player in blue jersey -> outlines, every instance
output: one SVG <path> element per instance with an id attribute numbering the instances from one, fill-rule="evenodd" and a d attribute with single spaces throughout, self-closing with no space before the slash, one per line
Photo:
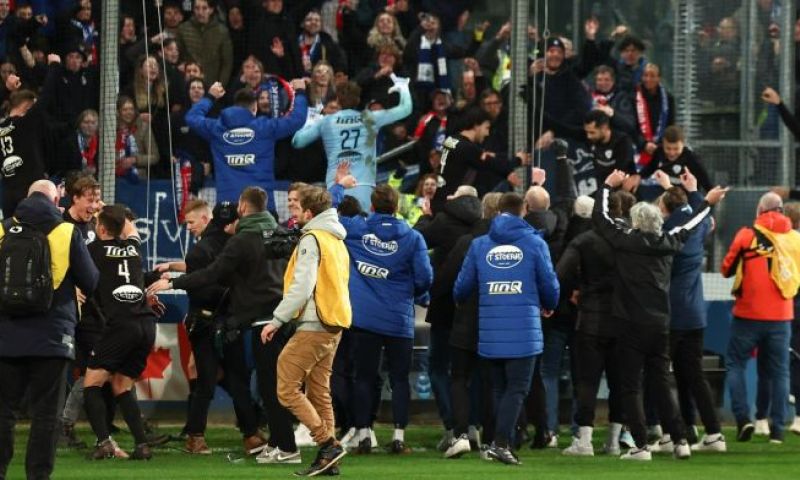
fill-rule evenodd
<path id="1" fill-rule="evenodd" d="M 296 148 L 303 148 L 321 137 L 328 160 L 326 182 L 329 189 L 334 183 L 337 167 L 342 162 L 346 161 L 350 163 L 352 175 L 356 178 L 357 185 L 344 193 L 358 199 L 363 209 L 368 211 L 371 205 L 370 196 L 375 186 L 376 168 L 376 138 L 381 127 L 403 119 L 412 112 L 412 101 L 408 86 L 408 79 L 393 76 L 394 86 L 389 89 L 389 93 L 400 92 L 400 104 L 390 109 L 381 111 L 357 110 L 361 94 L 360 87 L 352 82 L 336 87 L 336 95 L 342 110 L 312 124 L 308 124 L 294 135 L 292 145 Z"/>

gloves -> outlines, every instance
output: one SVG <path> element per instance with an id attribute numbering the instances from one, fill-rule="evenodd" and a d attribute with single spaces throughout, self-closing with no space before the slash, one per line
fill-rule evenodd
<path id="1" fill-rule="evenodd" d="M 552 147 L 554 150 L 557 159 L 566 159 L 569 146 L 565 140 L 560 138 L 556 138 L 552 143 Z"/>
<path id="2" fill-rule="evenodd" d="M 393 72 L 390 77 L 394 85 L 388 89 L 388 93 L 390 94 L 395 92 L 399 92 L 403 89 L 408 89 L 410 80 L 409 78 L 397 77 Z"/>

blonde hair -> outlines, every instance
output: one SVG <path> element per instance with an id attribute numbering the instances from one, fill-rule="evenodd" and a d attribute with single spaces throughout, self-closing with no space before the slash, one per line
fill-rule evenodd
<path id="1" fill-rule="evenodd" d="M 398 20 L 395 16 L 385 12 L 377 15 L 374 21 L 373 26 L 370 30 L 367 39 L 367 44 L 374 49 L 378 49 L 383 45 L 389 43 L 389 44 L 393 43 L 401 49 L 405 47 L 406 41 L 402 34 Z M 393 24 L 393 28 L 390 39 L 379 32 L 378 27 L 378 22 L 382 16 L 389 16 L 392 20 Z"/>
<path id="2" fill-rule="evenodd" d="M 145 112 L 148 108 L 148 95 L 149 83 L 145 72 L 144 71 L 146 62 L 150 59 L 153 59 L 158 70 L 158 75 L 156 79 L 153 83 L 153 88 L 150 92 L 149 97 L 150 105 L 154 108 L 162 108 L 166 106 L 166 87 L 164 79 L 164 73 L 156 58 L 151 55 L 141 58 L 137 65 L 134 77 L 134 105 L 137 110 Z"/>

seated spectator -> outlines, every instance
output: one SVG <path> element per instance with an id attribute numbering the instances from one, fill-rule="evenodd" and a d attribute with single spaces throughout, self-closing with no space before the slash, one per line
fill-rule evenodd
<path id="1" fill-rule="evenodd" d="M 636 139 L 636 146 L 640 153 L 639 164 L 645 166 L 649 164 L 653 154 L 660 144 L 666 128 L 675 124 L 675 105 L 674 98 L 661 83 L 660 70 L 657 64 L 649 63 L 644 68 L 641 85 L 637 87 L 635 95 L 637 118 L 639 126 Z"/>
<path id="2" fill-rule="evenodd" d="M 695 176 L 702 190 L 709 192 L 713 186 L 708 173 L 698 157 L 693 150 L 685 146 L 685 135 L 679 126 L 674 125 L 666 128 L 661 145 L 655 151 L 651 162 L 640 171 L 642 178 L 648 178 L 657 171 L 662 171 L 666 176 L 667 182 L 673 186 L 681 186 L 681 177 L 687 170 Z"/>
<path id="3" fill-rule="evenodd" d="M 367 45 L 372 54 L 366 58 L 375 58 L 378 51 L 383 45 L 393 45 L 403 52 L 406 45 L 406 40 L 403 35 L 396 17 L 388 12 L 384 12 L 375 17 L 374 23 L 367 36 Z"/>
<path id="4" fill-rule="evenodd" d="M 202 65 L 206 75 L 206 79 L 209 84 L 219 81 L 224 82 L 228 81 L 233 70 L 233 53 L 231 40 L 227 28 L 223 24 L 213 17 L 215 4 L 214 0 L 195 0 L 192 18 L 178 27 L 177 40 L 180 52 L 186 57 L 194 59 Z"/>
<path id="5" fill-rule="evenodd" d="M 344 71 L 346 68 L 346 59 L 343 52 L 339 46 L 327 32 L 322 31 L 321 13 L 317 10 L 312 10 L 307 13 L 302 25 L 302 31 L 298 39 L 301 56 L 304 75 L 311 75 L 313 68 L 318 62 L 323 61 L 328 62 L 336 71 Z"/>
<path id="6" fill-rule="evenodd" d="M 393 83 L 390 77 L 394 74 L 402 76 L 402 53 L 394 44 L 386 44 L 378 47 L 376 61 L 372 64 L 362 69 L 355 78 L 356 83 L 362 88 L 362 106 L 366 107 L 366 103 L 374 100 L 378 101 L 386 108 L 391 108 L 399 104 L 399 95 L 395 93 L 390 94 L 386 93 Z"/>
<path id="7" fill-rule="evenodd" d="M 59 78 L 55 85 L 55 98 L 50 103 L 48 111 L 55 119 L 66 124 L 73 124 L 79 113 L 87 109 L 97 109 L 99 105 L 99 77 L 96 67 L 92 66 L 84 67 L 84 63 L 88 60 L 77 44 L 67 49 L 65 60 L 61 67 Z"/>
<path id="8" fill-rule="evenodd" d="M 616 88 L 614 69 L 605 65 L 596 67 L 594 74 L 594 87 L 590 92 L 592 99 L 592 108 L 603 112 L 611 118 L 611 125 L 613 129 L 621 131 L 632 137 L 636 135 L 638 131 L 633 100 L 631 95 Z"/>
<path id="9" fill-rule="evenodd" d="M 159 158 L 157 143 L 154 138 L 153 132 L 147 117 L 138 114 L 134 101 L 131 97 L 120 96 L 117 103 L 117 131 L 115 147 L 116 153 L 116 176 L 125 178 L 132 183 L 138 182 L 140 176 L 145 176 L 147 171 L 158 162 Z"/>
<path id="10" fill-rule="evenodd" d="M 54 175 L 64 178 L 69 171 L 81 171 L 93 175 L 97 175 L 99 165 L 98 148 L 99 141 L 98 134 L 99 115 L 96 110 L 88 109 L 79 114 L 75 123 L 76 127 L 72 132 L 63 139 L 58 152 L 63 155 L 61 164 L 60 172 L 53 172 Z"/>
<path id="11" fill-rule="evenodd" d="M 302 76 L 303 68 L 301 55 L 299 50 L 294 20 L 284 11 L 284 0 L 264 0 L 260 6 L 255 6 L 247 11 L 245 17 L 248 22 L 248 53 L 254 55 L 265 66 L 265 71 L 285 78 L 297 78 Z"/>

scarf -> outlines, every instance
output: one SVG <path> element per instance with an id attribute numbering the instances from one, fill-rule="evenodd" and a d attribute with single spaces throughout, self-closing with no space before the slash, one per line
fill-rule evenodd
<path id="1" fill-rule="evenodd" d="M 643 74 L 645 65 L 646 66 L 648 62 L 643 56 L 639 59 L 637 67 L 631 69 L 631 75 L 632 86 L 638 86 L 641 82 L 641 78 Z M 619 60 L 619 66 L 623 68 L 628 66 L 621 60 Z"/>
<path id="2" fill-rule="evenodd" d="M 444 140 L 446 136 L 445 134 L 447 125 L 447 117 L 445 116 L 439 119 L 440 123 L 433 140 L 433 147 L 437 152 L 441 152 Z M 425 130 L 430 121 L 438 117 L 435 112 L 431 111 L 422 117 L 418 123 L 413 136 L 416 139 L 420 139 L 424 133 Z"/>
<path id="3" fill-rule="evenodd" d="M 117 159 L 120 160 L 127 157 L 138 155 L 138 146 L 135 138 L 136 128 L 137 127 L 133 126 L 129 128 L 122 127 L 118 131 L 115 144 L 117 155 Z M 118 167 L 116 169 L 116 176 L 123 176 L 128 172 Z"/>
<path id="4" fill-rule="evenodd" d="M 82 33 L 82 43 L 84 51 L 87 55 L 90 64 L 94 65 L 98 65 L 97 44 L 97 32 L 93 22 L 83 23 L 75 19 L 71 20 L 72 25 L 80 29 Z"/>
<path id="5" fill-rule="evenodd" d="M 88 139 L 78 132 L 78 138 L 79 148 L 82 158 L 82 169 L 91 169 L 96 171 L 96 156 L 98 148 L 98 136 L 94 135 Z"/>
<path id="6" fill-rule="evenodd" d="M 307 44 L 304 39 L 304 33 L 299 35 L 298 41 L 303 61 L 308 60 L 310 65 L 315 65 L 320 59 L 325 60 L 325 53 L 322 47 L 319 34 L 315 35 L 311 44 Z M 310 74 L 312 72 L 309 71 L 304 73 Z"/>
<path id="7" fill-rule="evenodd" d="M 435 88 L 450 89 L 450 83 L 447 71 L 447 61 L 441 39 L 437 38 L 432 44 L 423 34 L 420 40 L 420 44 L 418 55 L 417 77 L 416 79 L 418 86 L 425 90 L 432 90 Z"/>
<path id="8" fill-rule="evenodd" d="M 652 130 L 651 114 L 641 86 L 636 87 L 636 110 L 640 131 L 646 142 L 651 142 L 656 143 L 660 142 L 667 125 L 669 106 L 667 93 L 663 85 L 659 85 L 658 93 L 660 102 L 660 109 L 656 132 Z M 652 156 L 643 150 L 640 154 L 639 161 L 640 165 L 645 166 L 650 163 Z"/>
<path id="9" fill-rule="evenodd" d="M 615 95 L 614 90 L 606 94 L 601 93 L 596 90 L 591 91 L 592 103 L 592 107 L 594 108 L 598 106 L 609 106 Z"/>

